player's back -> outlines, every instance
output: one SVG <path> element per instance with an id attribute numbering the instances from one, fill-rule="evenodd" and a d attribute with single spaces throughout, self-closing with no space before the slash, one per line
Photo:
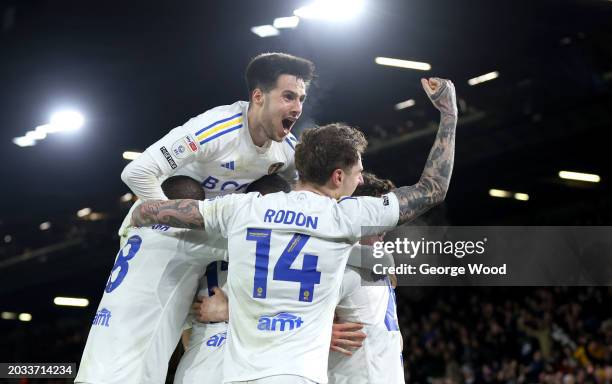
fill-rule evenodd
<path id="1" fill-rule="evenodd" d="M 354 351 L 351 357 L 332 351 L 329 356 L 329 383 L 334 384 L 395 384 L 404 383 L 404 379 L 401 352 L 401 336 L 397 319 L 395 295 L 387 277 L 376 279 L 369 270 L 347 266 L 343 278 L 340 294 L 340 300 L 335 310 L 338 322 L 356 322 L 364 325 L 363 330 L 367 336 L 363 343 L 362 347 Z"/>
<path id="2" fill-rule="evenodd" d="M 126 243 L 118 253 L 101 301 L 93 321 L 81 362 L 76 382 L 91 383 L 161 383 L 165 381 L 168 360 L 176 345 L 200 276 L 207 259 L 195 256 L 209 248 L 202 242 L 206 239 L 202 231 L 179 230 L 161 225 L 145 228 L 130 228 Z"/>
<path id="3" fill-rule="evenodd" d="M 351 246 L 360 236 L 361 225 L 395 225 L 398 212 L 387 206 L 389 214 L 364 220 L 359 219 L 377 210 L 371 207 L 385 204 L 382 199 L 366 198 L 360 201 L 356 199 L 343 203 L 308 191 L 297 191 L 289 193 L 277 193 L 259 197 L 254 194 L 227 197 L 217 204 L 206 202 L 202 208 L 207 230 L 219 230 L 228 237 L 229 258 L 228 291 L 230 303 L 230 326 L 224 364 L 224 381 L 242 381 L 283 374 L 303 376 L 316 382 L 327 382 L 327 361 L 333 316 L 343 272 Z"/>

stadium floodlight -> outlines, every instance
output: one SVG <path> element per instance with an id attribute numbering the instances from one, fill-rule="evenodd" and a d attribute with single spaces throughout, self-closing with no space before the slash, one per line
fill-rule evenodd
<path id="1" fill-rule="evenodd" d="M 60 297 L 55 297 L 53 301 L 55 305 L 60 306 L 66 306 L 83 307 L 87 307 L 89 303 L 89 300 L 84 298 L 61 297 Z"/>
<path id="2" fill-rule="evenodd" d="M 29 138 L 35 141 L 45 139 L 47 135 L 43 130 L 35 129 L 37 130 L 31 131 L 27 131 L 25 137 L 28 138 Z"/>
<path id="3" fill-rule="evenodd" d="M 578 172 L 568 171 L 560 171 L 558 175 L 560 178 L 570 180 L 582 181 L 596 183 L 600 182 L 601 179 L 599 175 L 595 174 L 591 174 Z"/>
<path id="4" fill-rule="evenodd" d="M 294 10 L 294 15 L 306 19 L 315 19 L 333 21 L 341 21 L 353 18 L 354 17 L 361 13 L 364 7 L 364 0 L 317 0 L 312 3 Z"/>
<path id="5" fill-rule="evenodd" d="M 398 103 L 394 106 L 395 110 L 399 110 L 411 107 L 415 105 L 415 101 L 412 99 L 411 99 Z"/>
<path id="6" fill-rule="evenodd" d="M 12 312 L 2 312 L 0 315 L 0 317 L 4 320 L 13 320 L 17 318 L 17 314 Z"/>
<path id="7" fill-rule="evenodd" d="M 32 315 L 29 313 L 20 313 L 18 317 L 19 320 L 23 322 L 28 322 L 32 320 Z"/>
<path id="8" fill-rule="evenodd" d="M 514 199 L 521 201 L 528 201 L 530 197 L 529 196 L 528 194 L 524 193 L 514 193 Z"/>
<path id="9" fill-rule="evenodd" d="M 122 195 L 120 199 L 121 202 L 128 202 L 132 200 L 133 198 L 133 194 L 131 193 L 127 193 L 123 195 Z"/>
<path id="10" fill-rule="evenodd" d="M 71 110 L 67 110 L 54 113 L 51 117 L 50 122 L 50 129 L 55 132 L 64 132 L 75 131 L 81 128 L 84 123 L 84 118 L 79 112 Z"/>
<path id="11" fill-rule="evenodd" d="M 271 25 L 262 25 L 260 26 L 255 26 L 251 28 L 251 31 L 258 36 L 263 38 L 268 37 L 280 35 L 278 29 Z"/>
<path id="12" fill-rule="evenodd" d="M 77 216 L 80 218 L 86 217 L 92 213 L 92 211 L 91 209 L 87 207 L 88 208 L 84 208 L 78 211 L 77 212 Z"/>
<path id="13" fill-rule="evenodd" d="M 468 85 L 472 86 L 488 81 L 495 79 L 499 77 L 499 72 L 495 71 L 493 71 L 480 76 L 478 76 L 468 80 Z"/>
<path id="14" fill-rule="evenodd" d="M 290 17 L 285 17 L 275 18 L 273 22 L 273 27 L 277 29 L 293 29 L 297 27 L 299 23 L 299 17 L 295 16 L 288 16 Z"/>
<path id="15" fill-rule="evenodd" d="M 405 60 L 385 57 L 375 57 L 375 63 L 380 65 L 389 66 L 408 69 L 412 69 L 416 70 L 427 71 L 431 70 L 431 65 L 427 63 L 414 61 Z"/>
<path id="16" fill-rule="evenodd" d="M 490 197 L 507 198 L 512 197 L 513 195 L 511 192 L 503 190 L 497 189 L 490 189 L 489 192 Z"/>
<path id="17" fill-rule="evenodd" d="M 33 146 L 36 144 L 36 140 L 35 140 L 30 137 L 23 136 L 21 137 L 17 137 L 12 140 L 14 144 L 18 145 L 20 147 L 26 147 Z"/>
<path id="18" fill-rule="evenodd" d="M 138 158 L 141 154 L 141 152 L 128 151 L 124 151 L 126 152 L 123 152 L 123 158 L 127 160 L 134 160 Z"/>
<path id="19" fill-rule="evenodd" d="M 51 223 L 48 221 L 47 221 L 40 224 L 39 227 L 41 231 L 45 231 L 51 228 Z"/>

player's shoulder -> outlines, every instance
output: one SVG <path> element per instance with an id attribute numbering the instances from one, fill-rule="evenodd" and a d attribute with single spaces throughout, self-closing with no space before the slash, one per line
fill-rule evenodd
<path id="1" fill-rule="evenodd" d="M 211 109 L 191 119 L 186 125 L 188 129 L 194 136 L 199 145 L 203 145 L 213 141 L 226 140 L 236 138 L 240 129 L 244 128 L 248 106 L 248 102 L 238 101 L 232 104 L 219 106 Z"/>
<path id="2" fill-rule="evenodd" d="M 281 142 L 273 142 L 273 145 L 277 146 L 285 155 L 289 159 L 293 159 L 295 152 L 295 148 L 298 143 L 298 139 L 290 132 Z"/>

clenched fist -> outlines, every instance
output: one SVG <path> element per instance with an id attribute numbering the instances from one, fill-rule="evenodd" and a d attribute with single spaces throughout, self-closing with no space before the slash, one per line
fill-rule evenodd
<path id="1" fill-rule="evenodd" d="M 457 117 L 458 111 L 456 101 L 456 97 L 454 85 L 450 80 L 437 78 L 423 79 L 421 81 L 423 88 L 435 107 L 443 114 L 449 114 Z"/>

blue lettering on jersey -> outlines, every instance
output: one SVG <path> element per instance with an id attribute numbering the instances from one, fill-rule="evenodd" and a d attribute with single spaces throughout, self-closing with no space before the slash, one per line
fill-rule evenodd
<path id="1" fill-rule="evenodd" d="M 259 318 L 257 329 L 263 331 L 277 331 L 277 330 L 281 332 L 293 330 L 301 327 L 304 322 L 301 317 L 285 312 L 281 312 L 274 316 L 268 316 L 264 315 Z"/>
<path id="2" fill-rule="evenodd" d="M 166 231 L 167 231 L 171 228 L 169 226 L 160 224 L 156 224 L 151 227 L 151 228 L 155 230 Z"/>
<path id="3" fill-rule="evenodd" d="M 206 343 L 207 346 L 217 348 L 223 345 L 226 339 L 227 333 L 226 331 L 214 335 L 209 338 Z"/>
<path id="4" fill-rule="evenodd" d="M 103 308 L 97 312 L 92 323 L 92 325 L 98 325 L 102 326 L 109 327 L 109 323 L 111 316 L 111 311 L 110 311 L 105 308 Z"/>
<path id="5" fill-rule="evenodd" d="M 300 227 L 304 227 L 308 228 L 317 229 L 318 223 L 318 216 L 310 216 L 306 215 L 301 212 L 296 212 L 289 210 L 278 210 L 268 209 L 264 215 L 264 222 L 276 223 L 289 225 L 294 224 Z"/>
<path id="6" fill-rule="evenodd" d="M 222 191 L 228 190 L 232 190 L 239 191 L 246 188 L 249 183 L 246 183 L 241 185 L 237 182 L 233 180 L 229 180 L 222 183 L 220 189 Z M 206 189 L 212 189 L 210 190 L 216 189 L 221 180 L 212 176 L 208 176 L 207 178 L 202 181 L 201 185 Z"/>
<path id="7" fill-rule="evenodd" d="M 202 183 L 202 186 L 207 189 L 214 189 L 219 181 L 220 180 L 212 176 L 208 176 Z"/>

